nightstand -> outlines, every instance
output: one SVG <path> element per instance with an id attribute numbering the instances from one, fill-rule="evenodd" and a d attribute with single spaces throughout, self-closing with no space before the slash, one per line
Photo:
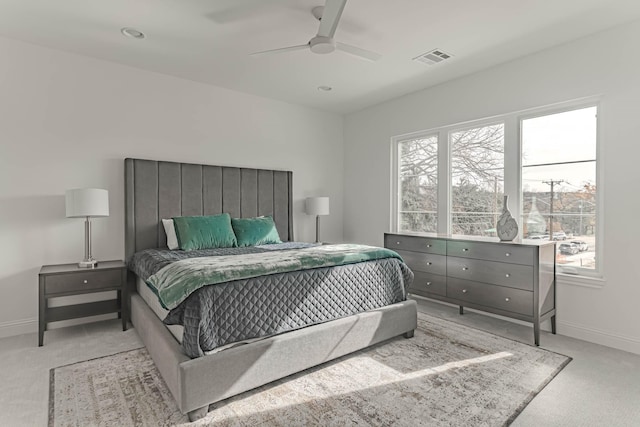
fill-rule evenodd
<path id="1" fill-rule="evenodd" d="M 42 266 L 39 275 L 39 346 L 43 345 L 44 332 L 48 322 L 52 322 L 117 312 L 122 321 L 123 332 L 127 329 L 127 268 L 125 262 L 117 260 L 118 261 L 102 261 L 94 268 L 80 268 L 77 263 L 71 264 L 49 265 Z M 117 299 L 53 307 L 48 307 L 48 299 L 50 298 L 109 291 L 117 291 Z"/>

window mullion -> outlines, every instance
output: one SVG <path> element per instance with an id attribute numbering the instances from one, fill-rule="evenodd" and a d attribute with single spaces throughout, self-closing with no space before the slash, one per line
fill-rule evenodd
<path id="1" fill-rule="evenodd" d="M 522 218 L 521 214 L 522 210 L 521 177 L 521 150 L 519 120 L 515 115 L 505 117 L 504 124 L 504 194 L 509 196 L 509 209 L 513 218 Z M 519 220 L 519 236 L 522 237 L 523 227 L 522 220 Z"/>
<path id="2" fill-rule="evenodd" d="M 451 179 L 450 172 L 451 168 L 450 161 L 451 157 L 450 146 L 448 138 L 448 131 L 443 129 L 438 132 L 438 211 L 437 233 L 442 234 L 449 234 L 451 229 L 450 219 L 451 205 Z"/>

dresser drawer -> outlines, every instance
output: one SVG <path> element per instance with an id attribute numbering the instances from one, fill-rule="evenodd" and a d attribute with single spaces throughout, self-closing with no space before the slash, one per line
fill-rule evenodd
<path id="1" fill-rule="evenodd" d="M 400 255 L 408 266 L 415 272 L 416 270 L 429 273 L 441 275 L 446 275 L 446 256 L 419 252 L 414 252 L 399 250 L 395 251 Z"/>
<path id="2" fill-rule="evenodd" d="M 414 271 L 414 280 L 409 289 L 409 293 L 415 293 L 419 295 L 428 294 L 433 294 L 442 296 L 446 296 L 446 277 L 444 276 L 426 273 L 418 271 Z"/>
<path id="3" fill-rule="evenodd" d="M 533 316 L 533 292 L 472 281 L 448 277 L 447 282 L 447 296 L 457 300 L 524 315 L 529 316 Z"/>
<path id="4" fill-rule="evenodd" d="M 48 275 L 45 279 L 45 293 L 48 294 L 73 292 L 92 291 L 108 288 L 116 288 L 122 285 L 121 269 L 115 269 L 113 270 L 90 271 L 84 272 L 77 272 L 65 274 Z"/>
<path id="5" fill-rule="evenodd" d="M 446 241 L 444 240 L 431 238 L 427 237 L 392 234 L 385 234 L 385 247 L 394 250 L 398 249 L 401 250 L 414 251 L 426 253 L 445 255 L 446 253 Z"/>
<path id="6" fill-rule="evenodd" d="M 529 291 L 533 291 L 533 267 L 527 265 L 513 264 L 458 257 L 447 257 L 447 276 L 464 279 L 521 289 Z"/>
<path id="7" fill-rule="evenodd" d="M 446 250 L 448 256 L 471 258 L 493 261 L 527 265 L 534 265 L 535 247 L 518 246 L 509 244 L 489 243 L 466 241 L 447 241 Z"/>

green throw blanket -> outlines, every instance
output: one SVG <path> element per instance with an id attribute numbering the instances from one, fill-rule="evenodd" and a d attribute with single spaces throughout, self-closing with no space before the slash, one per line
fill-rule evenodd
<path id="1" fill-rule="evenodd" d="M 151 286 L 166 309 L 174 309 L 193 292 L 202 287 L 235 280 L 246 279 L 258 276 L 324 267 L 330 267 L 386 258 L 401 258 L 396 252 L 383 248 L 351 244 L 317 246 L 301 249 L 276 251 L 267 253 L 190 258 L 169 264 L 147 279 L 147 283 Z"/>

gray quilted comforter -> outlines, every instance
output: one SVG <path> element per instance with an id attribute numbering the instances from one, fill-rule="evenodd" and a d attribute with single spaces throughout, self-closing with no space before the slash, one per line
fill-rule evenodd
<path id="1" fill-rule="evenodd" d="M 269 336 L 282 333 L 389 305 L 406 299 L 406 290 L 413 279 L 413 274 L 403 262 L 395 258 L 387 258 L 378 260 L 333 267 L 329 267 L 275 274 L 228 282 L 204 287 L 193 293 L 177 307 L 171 311 L 164 320 L 164 324 L 178 324 L 184 326 L 182 346 L 186 354 L 191 357 L 198 357 L 220 346 L 249 339 Z M 137 253 L 132 257 L 129 266 L 137 275 L 145 280 L 171 262 L 188 257 L 239 254 L 291 249 L 309 246 L 303 243 L 286 243 L 245 248 L 232 248 L 185 252 L 160 249 L 149 249 Z"/>

